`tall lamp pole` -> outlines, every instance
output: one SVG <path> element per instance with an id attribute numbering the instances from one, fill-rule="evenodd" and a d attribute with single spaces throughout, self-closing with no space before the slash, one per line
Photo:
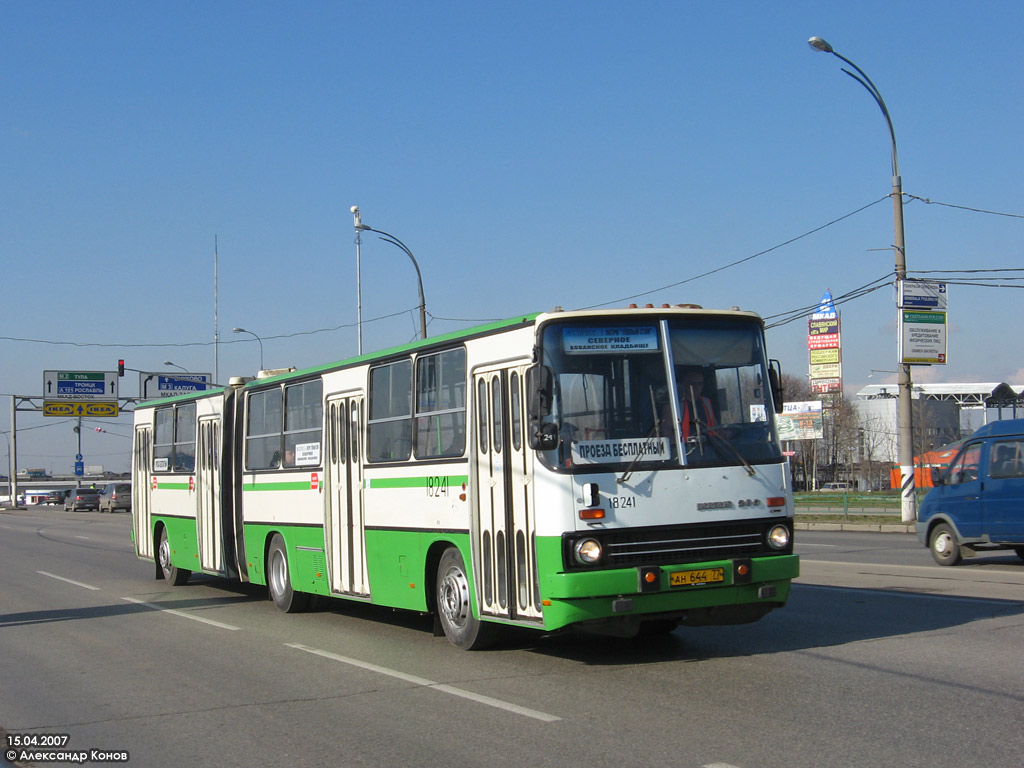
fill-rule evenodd
<path id="1" fill-rule="evenodd" d="M 264 370 L 264 359 L 262 339 L 258 335 L 253 332 L 240 327 L 236 327 L 232 329 L 233 333 L 246 333 L 253 336 L 258 341 L 260 350 L 260 371 Z"/>
<path id="2" fill-rule="evenodd" d="M 362 355 L 362 330 L 361 307 L 361 235 L 362 229 L 360 212 L 358 205 L 352 205 L 350 210 L 354 217 L 354 226 L 356 234 L 356 273 L 357 295 L 357 354 Z"/>
<path id="3" fill-rule="evenodd" d="M 891 140 L 892 188 L 894 227 L 895 280 L 898 320 L 901 309 L 902 284 L 907 276 L 904 231 L 902 186 L 898 165 L 896 141 L 891 117 L 879 90 L 865 73 L 852 61 L 835 51 L 829 43 L 821 37 L 813 36 L 807 41 L 813 50 L 831 54 L 852 67 L 856 74 L 844 68 L 841 70 L 862 85 L 874 99 L 885 117 Z M 903 522 L 913 522 L 916 518 L 916 504 L 913 443 L 911 390 L 912 386 L 910 365 L 899 360 L 898 365 L 897 447 L 901 473 L 901 518 Z M 902 323 L 898 322 L 897 327 L 902 327 Z"/>
<path id="4" fill-rule="evenodd" d="M 363 231 L 369 231 L 377 233 L 382 240 L 398 247 L 406 253 L 412 262 L 416 272 L 418 286 L 420 331 L 422 340 L 427 338 L 426 327 L 425 302 L 421 272 L 418 263 L 410 249 L 396 237 L 388 233 L 371 227 L 361 221 L 358 206 L 353 206 L 352 211 L 355 218 L 355 229 L 357 233 L 357 285 L 359 281 L 358 272 L 358 262 L 359 234 Z"/>

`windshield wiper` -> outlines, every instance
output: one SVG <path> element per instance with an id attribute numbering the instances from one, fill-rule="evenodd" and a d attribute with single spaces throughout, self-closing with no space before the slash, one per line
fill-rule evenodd
<path id="1" fill-rule="evenodd" d="M 644 441 L 641 449 L 631 461 L 622 475 L 617 480 L 617 484 L 622 484 L 630 477 L 641 457 L 645 455 L 647 447 L 652 445 L 651 439 L 661 431 L 661 422 L 656 405 L 653 386 L 648 385 L 651 402 L 654 421 L 651 429 L 643 439 Z"/>
<path id="2" fill-rule="evenodd" d="M 698 428 L 698 436 L 700 431 L 704 431 L 710 441 L 714 443 L 716 447 L 723 446 L 744 466 L 745 470 L 749 476 L 754 476 L 756 473 L 753 467 L 745 458 L 739 450 L 724 436 L 718 433 L 715 428 L 708 425 L 698 417 L 693 419 Z"/>

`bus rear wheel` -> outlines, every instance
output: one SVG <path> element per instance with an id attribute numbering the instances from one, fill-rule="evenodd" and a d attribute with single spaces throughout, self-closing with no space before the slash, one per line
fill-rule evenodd
<path id="1" fill-rule="evenodd" d="M 470 585 L 463 559 L 458 549 L 450 546 L 442 555 L 438 566 L 436 584 L 436 605 L 440 624 L 448 640 L 460 650 L 479 650 L 490 646 L 495 640 L 498 627 L 474 617 L 470 598 Z"/>
<path id="2" fill-rule="evenodd" d="M 171 554 L 168 536 L 165 528 L 161 528 L 160 538 L 158 546 L 157 557 L 157 564 L 163 578 L 173 586 L 179 586 L 185 584 L 191 575 L 191 571 L 173 566 L 171 562 Z"/>
<path id="3" fill-rule="evenodd" d="M 283 538 L 278 534 L 274 534 L 268 549 L 267 562 L 267 580 L 270 597 L 281 611 L 288 613 L 293 613 L 305 611 L 310 597 L 307 593 L 296 592 L 291 585 L 285 544 Z"/>

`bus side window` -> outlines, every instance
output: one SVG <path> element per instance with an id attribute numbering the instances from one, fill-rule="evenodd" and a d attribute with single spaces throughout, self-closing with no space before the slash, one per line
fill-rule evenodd
<path id="1" fill-rule="evenodd" d="M 416 361 L 416 416 L 415 454 L 418 459 L 461 456 L 464 452 L 466 436 L 466 353 L 463 347 L 434 354 L 418 357 Z"/>
<path id="2" fill-rule="evenodd" d="M 269 390 L 251 393 L 248 397 L 246 431 L 245 439 L 246 445 L 245 467 L 250 470 L 273 468 L 280 465 L 281 455 L 282 407 L 282 392 L 279 387 Z"/>
<path id="3" fill-rule="evenodd" d="M 195 465 L 196 443 L 196 405 L 192 403 L 187 405 L 180 405 L 176 407 L 175 420 L 175 469 L 179 471 L 190 472 L 194 471 Z"/>
<path id="4" fill-rule="evenodd" d="M 407 359 L 370 369 L 368 435 L 368 461 L 378 461 L 406 460 L 411 456 L 412 440 L 412 361 Z"/>
<path id="5" fill-rule="evenodd" d="M 284 437 L 285 449 L 283 467 L 308 466 L 318 466 L 321 458 L 322 426 L 322 384 L 320 379 L 285 387 L 285 408 Z"/>

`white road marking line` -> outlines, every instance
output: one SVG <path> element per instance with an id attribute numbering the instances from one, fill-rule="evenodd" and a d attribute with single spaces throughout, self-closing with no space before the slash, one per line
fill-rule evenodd
<path id="1" fill-rule="evenodd" d="M 402 672 L 296 643 L 287 643 L 284 645 L 309 653 L 405 681 L 415 685 L 426 687 L 510 712 L 546 722 L 555 722 L 563 718 L 510 703 Z"/>
<path id="2" fill-rule="evenodd" d="M 239 627 L 195 615 L 174 609 L 167 608 L 148 602 L 129 597 L 122 597 L 121 599 L 135 604 L 142 605 L 151 609 L 171 614 L 227 630 L 239 630 Z"/>
<path id="3" fill-rule="evenodd" d="M 85 540 L 90 540 L 90 537 L 80 535 L 76 535 L 75 538 Z"/>
<path id="4" fill-rule="evenodd" d="M 886 588 L 871 588 L 814 584 L 808 583 L 794 582 L 793 587 L 847 592 L 854 591 L 858 593 L 871 592 L 882 596 L 943 601 L 966 601 L 972 604 L 985 604 L 998 606 L 1017 605 L 1020 601 L 1005 599 L 993 599 L 974 597 L 967 595 L 947 595 L 918 592 L 908 589 Z"/>
<path id="5" fill-rule="evenodd" d="M 50 573 L 43 571 L 37 571 L 39 574 L 58 580 L 77 586 L 98 592 L 100 588 Z"/>

